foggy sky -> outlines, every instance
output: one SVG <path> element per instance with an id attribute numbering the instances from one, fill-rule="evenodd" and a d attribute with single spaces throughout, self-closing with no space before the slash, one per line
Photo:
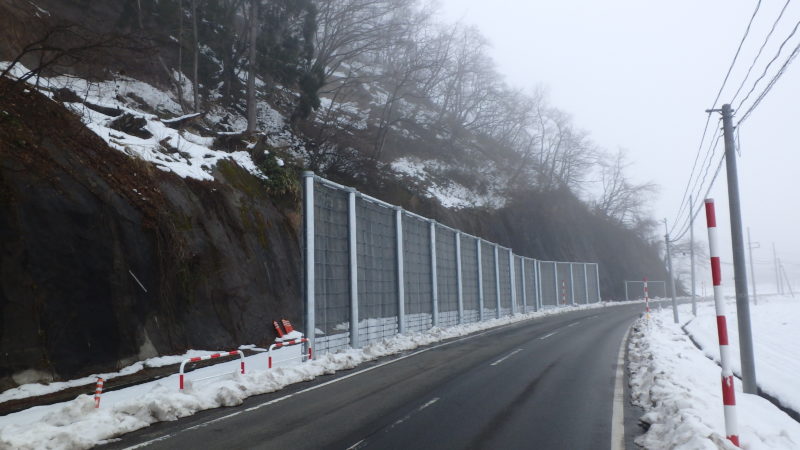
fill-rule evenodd
<path id="1" fill-rule="evenodd" d="M 590 132 L 595 143 L 609 150 L 626 149 L 633 163 L 628 173 L 636 182 L 652 181 L 660 185 L 660 193 L 652 198 L 653 218 L 674 222 L 698 149 L 706 118 L 754 9 L 756 1 L 707 0 L 666 2 L 567 0 L 552 1 L 536 0 L 440 0 L 444 20 L 477 25 L 493 44 L 492 55 L 509 84 L 525 88 L 546 87 L 551 104 L 571 114 L 577 126 Z M 754 251 L 758 287 L 761 292 L 776 290 L 771 248 L 773 241 L 796 290 L 800 290 L 800 241 L 798 234 L 800 195 L 800 157 L 793 129 L 798 117 L 793 104 L 800 96 L 800 62 L 790 68 L 740 130 L 741 157 L 737 159 L 744 224 L 762 247 Z M 784 3 L 773 1 L 763 3 L 717 107 L 730 101 Z M 739 98 L 742 98 L 800 18 L 800 4 L 790 4 Z M 724 166 L 710 196 L 716 200 L 723 261 L 732 261 L 725 170 Z M 773 67 L 780 66 L 800 41 L 800 31 L 787 45 Z M 695 236 L 706 241 L 705 217 L 701 215 L 695 225 Z M 723 265 L 724 284 L 732 289 L 733 266 Z M 697 276 L 704 281 L 708 274 L 701 272 Z M 713 127 L 720 115 L 712 116 Z M 706 260 L 697 262 L 705 270 Z M 762 92 L 763 81 L 754 93 Z M 716 162 L 707 177 L 712 177 Z"/>

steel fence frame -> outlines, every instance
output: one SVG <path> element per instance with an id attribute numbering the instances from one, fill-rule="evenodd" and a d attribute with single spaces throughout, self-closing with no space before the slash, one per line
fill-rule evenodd
<path id="1" fill-rule="evenodd" d="M 398 333 L 421 331 L 439 326 L 453 326 L 561 306 L 600 302 L 599 267 L 597 263 L 543 261 L 514 254 L 511 249 L 452 228 L 320 177 L 311 172 L 303 172 L 304 208 L 305 333 L 315 351 L 323 353 L 349 348 L 357 348 Z"/>

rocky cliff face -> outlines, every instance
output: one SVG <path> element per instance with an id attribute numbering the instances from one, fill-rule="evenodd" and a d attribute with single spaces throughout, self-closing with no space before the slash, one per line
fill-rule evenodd
<path id="1" fill-rule="evenodd" d="M 300 218 L 296 196 L 290 193 L 275 198 L 266 194 L 259 179 L 230 162 L 218 163 L 213 181 L 196 181 L 168 173 L 110 148 L 62 106 L 34 91 L 0 78 L 0 390 L 19 383 L 51 379 L 64 379 L 97 371 L 118 368 L 139 359 L 162 354 L 182 352 L 188 348 L 223 349 L 246 343 L 263 344 L 273 339 L 271 320 L 282 317 L 301 320 Z"/>

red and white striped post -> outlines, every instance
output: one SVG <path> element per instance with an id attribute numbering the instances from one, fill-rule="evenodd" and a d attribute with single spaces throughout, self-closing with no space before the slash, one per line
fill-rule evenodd
<path id="1" fill-rule="evenodd" d="M 717 320 L 717 326 L 720 350 L 720 360 L 722 368 L 722 391 L 726 432 L 726 436 L 734 445 L 739 446 L 738 425 L 735 406 L 735 396 L 733 375 L 730 365 L 730 356 L 724 300 L 721 285 L 721 268 L 717 235 L 714 199 L 706 199 L 705 204 L 708 232 L 714 297 Z"/>
<path id="2" fill-rule="evenodd" d="M 100 404 L 101 396 L 104 384 L 104 382 L 103 378 L 99 377 L 98 377 L 96 385 L 96 388 L 94 398 L 95 404 L 95 408 L 99 408 Z"/>
<path id="3" fill-rule="evenodd" d="M 566 305 L 567 292 L 566 281 L 564 280 L 562 280 L 562 305 Z"/>
<path id="4" fill-rule="evenodd" d="M 644 297 L 645 297 L 646 309 L 647 318 L 649 318 L 650 313 L 649 300 L 648 281 L 647 277 L 644 277 L 643 281 Z"/>

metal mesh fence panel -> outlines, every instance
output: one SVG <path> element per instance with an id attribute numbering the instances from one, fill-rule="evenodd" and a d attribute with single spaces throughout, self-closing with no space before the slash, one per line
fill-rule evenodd
<path id="1" fill-rule="evenodd" d="M 524 282 L 527 295 L 527 311 L 533 311 L 538 310 L 537 299 L 538 293 L 537 286 L 535 282 L 535 277 L 536 263 L 534 260 L 523 258 L 523 262 L 525 269 L 525 276 L 523 282 Z"/>
<path id="2" fill-rule="evenodd" d="M 500 316 L 512 315 L 511 304 L 512 299 L 511 296 L 512 291 L 511 286 L 511 273 L 509 257 L 510 250 L 504 249 L 499 249 L 498 254 L 500 290 Z"/>
<path id="3" fill-rule="evenodd" d="M 587 277 L 589 289 L 589 303 L 595 303 L 600 301 L 599 293 L 597 286 L 597 264 L 587 264 L 586 268 L 587 272 Z"/>
<path id="4" fill-rule="evenodd" d="M 407 331 L 422 331 L 432 328 L 432 281 L 430 223 L 415 217 L 403 214 L 403 221 L 404 281 L 405 285 L 405 310 Z"/>
<path id="5" fill-rule="evenodd" d="M 365 345 L 397 334 L 401 321 L 397 311 L 402 307 L 405 312 L 402 322 L 408 331 L 426 330 L 432 326 L 434 285 L 437 291 L 438 325 L 443 326 L 475 322 L 482 316 L 487 319 L 512 313 L 515 309 L 525 312 L 542 307 L 556 307 L 563 302 L 581 304 L 599 302 L 597 264 L 541 262 L 537 286 L 537 261 L 512 255 L 511 251 L 436 224 L 436 260 L 431 261 L 431 222 L 401 211 L 402 226 L 403 272 L 398 274 L 398 242 L 397 225 L 398 209 L 366 196 L 355 197 L 356 229 L 350 229 L 348 208 L 351 190 L 323 180 L 313 184 L 313 231 L 313 255 L 305 254 L 309 264 L 313 264 L 314 278 L 306 281 L 308 301 L 313 305 L 308 325 L 314 324 L 315 351 L 321 353 L 347 348 L 354 342 L 351 332 L 352 295 L 350 291 L 351 275 L 350 232 L 355 233 L 356 278 L 358 287 L 358 344 Z M 460 266 L 463 315 L 459 317 L 459 281 L 458 262 Z M 658 297 L 658 287 L 653 282 L 650 289 L 651 297 Z M 456 241 L 460 244 L 461 260 L 457 262 Z M 436 280 L 432 279 L 434 262 L 436 266 Z M 484 310 L 479 312 L 482 297 Z M 402 274 L 402 285 L 397 284 Z M 399 298 L 402 287 L 402 304 Z"/>
<path id="6" fill-rule="evenodd" d="M 481 241 L 481 259 L 482 263 L 484 310 L 483 315 L 484 319 L 495 318 L 497 315 L 497 279 L 495 269 L 495 261 L 494 246 L 486 242 Z"/>
<path id="7" fill-rule="evenodd" d="M 436 230 L 436 254 L 438 298 L 439 326 L 445 327 L 458 324 L 458 286 L 456 256 L 456 233 L 449 229 L 437 225 Z"/>
<path id="8" fill-rule="evenodd" d="M 627 299 L 632 300 L 644 299 L 644 283 L 639 281 L 626 281 L 626 289 Z M 652 284 L 648 285 L 649 295 L 652 298 L 654 298 Z"/>
<path id="9" fill-rule="evenodd" d="M 542 291 L 542 298 L 541 303 L 543 308 L 554 307 L 558 305 L 558 291 L 555 286 L 556 280 L 556 272 L 555 267 L 556 263 L 552 262 L 540 262 Z"/>
<path id="10" fill-rule="evenodd" d="M 462 294 L 464 314 L 463 323 L 470 323 L 479 321 L 479 296 L 477 246 L 477 241 L 473 238 L 461 235 L 461 242 L 462 286 Z"/>
<path id="11" fill-rule="evenodd" d="M 357 202 L 357 243 L 359 306 L 359 337 L 363 346 L 383 338 L 395 335 L 398 331 L 397 259 L 395 211 L 388 208 L 359 198 Z"/>
<path id="12" fill-rule="evenodd" d="M 585 264 L 577 263 L 573 263 L 572 266 L 574 283 L 573 284 L 575 303 L 578 304 L 587 304 L 587 294 L 586 287 L 587 285 L 585 277 Z"/>
<path id="13" fill-rule="evenodd" d="M 571 305 L 572 285 L 571 280 L 570 267 L 571 267 L 570 263 L 562 263 L 557 263 L 559 290 L 558 296 L 559 305 L 564 306 Z"/>
<path id="14" fill-rule="evenodd" d="M 659 298 L 667 298 L 666 281 L 652 281 L 648 283 L 648 293 L 650 298 L 658 299 Z"/>
<path id="15" fill-rule="evenodd" d="M 348 193 L 325 186 L 317 185 L 314 190 L 315 276 L 314 294 L 316 299 L 315 306 L 316 327 L 315 334 L 315 350 L 323 353 L 349 347 L 350 341 L 349 325 L 350 315 L 349 262 L 348 229 Z"/>

